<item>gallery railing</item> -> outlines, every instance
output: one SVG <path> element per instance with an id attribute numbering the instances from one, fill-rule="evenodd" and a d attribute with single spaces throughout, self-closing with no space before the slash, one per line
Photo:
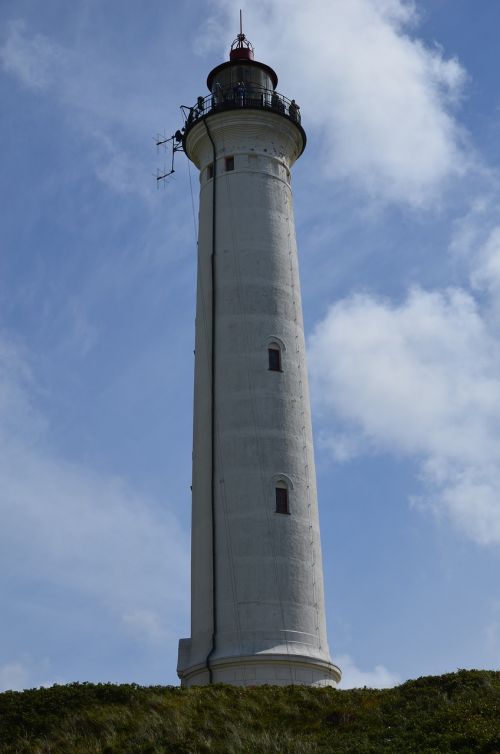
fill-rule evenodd
<path id="1" fill-rule="evenodd" d="M 229 87 L 216 86 L 215 91 L 205 97 L 198 97 L 195 107 L 182 107 L 185 119 L 185 133 L 200 119 L 210 114 L 224 110 L 241 108 L 264 109 L 272 111 L 291 119 L 300 125 L 301 120 L 299 108 L 294 100 L 290 100 L 273 90 L 266 89 L 253 84 L 236 84 L 235 86 Z"/>

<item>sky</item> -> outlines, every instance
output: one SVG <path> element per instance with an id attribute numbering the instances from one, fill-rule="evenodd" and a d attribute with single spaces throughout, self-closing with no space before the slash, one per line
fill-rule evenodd
<path id="1" fill-rule="evenodd" d="M 500 669 L 500 207 L 499 4 L 494 0 L 255 0 L 251 2 L 140 0 L 2 0 L 0 7 L 0 204 L 0 690 L 82 681 L 176 684 L 177 639 L 189 635 L 190 490 L 198 171 L 177 153 L 174 174 L 157 190 L 156 171 L 169 164 L 169 154 L 156 151 L 155 134 L 171 135 L 182 123 L 180 108 L 206 93 L 206 74 L 226 58 L 243 10 L 245 30 L 259 59 L 278 71 L 278 91 L 299 102 L 308 145 L 292 174 L 312 399 L 329 640 L 332 658 L 344 670 L 343 686 L 390 686 L 411 678 L 469 668 Z"/>

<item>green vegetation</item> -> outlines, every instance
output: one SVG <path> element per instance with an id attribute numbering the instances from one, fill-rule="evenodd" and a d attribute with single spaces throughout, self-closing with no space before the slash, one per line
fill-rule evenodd
<path id="1" fill-rule="evenodd" d="M 87 683 L 0 694 L 0 754 L 157 754 L 168 752 L 179 754 L 217 753 L 290 754 L 346 753 L 443 754 L 450 752 L 500 754 L 500 672 L 460 671 L 439 677 L 425 677 L 388 690 L 359 689 L 346 691 L 300 687 L 259 687 L 239 688 L 219 685 L 189 689 Z"/>

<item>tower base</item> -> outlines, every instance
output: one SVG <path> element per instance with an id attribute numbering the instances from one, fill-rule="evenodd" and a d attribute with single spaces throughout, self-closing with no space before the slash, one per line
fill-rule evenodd
<path id="1" fill-rule="evenodd" d="M 255 655 L 216 659 L 210 663 L 212 674 L 212 683 L 222 683 L 237 686 L 276 685 L 303 685 L 319 687 L 335 687 L 341 679 L 341 671 L 337 666 L 305 656 L 269 654 Z M 205 664 L 187 668 L 179 673 L 182 687 L 188 687 L 196 685 L 206 685 L 210 683 L 209 672 Z"/>

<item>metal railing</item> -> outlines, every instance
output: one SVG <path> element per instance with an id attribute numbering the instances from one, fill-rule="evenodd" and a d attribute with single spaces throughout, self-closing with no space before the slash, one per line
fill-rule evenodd
<path id="1" fill-rule="evenodd" d="M 294 100 L 290 100 L 273 90 L 266 89 L 255 84 L 247 83 L 242 83 L 229 87 L 224 87 L 216 84 L 215 92 L 204 97 L 198 97 L 196 105 L 192 107 L 182 106 L 182 110 L 185 118 L 185 133 L 199 120 L 210 114 L 230 109 L 248 108 L 269 110 L 289 118 L 299 124 L 301 120 L 300 111 Z"/>

